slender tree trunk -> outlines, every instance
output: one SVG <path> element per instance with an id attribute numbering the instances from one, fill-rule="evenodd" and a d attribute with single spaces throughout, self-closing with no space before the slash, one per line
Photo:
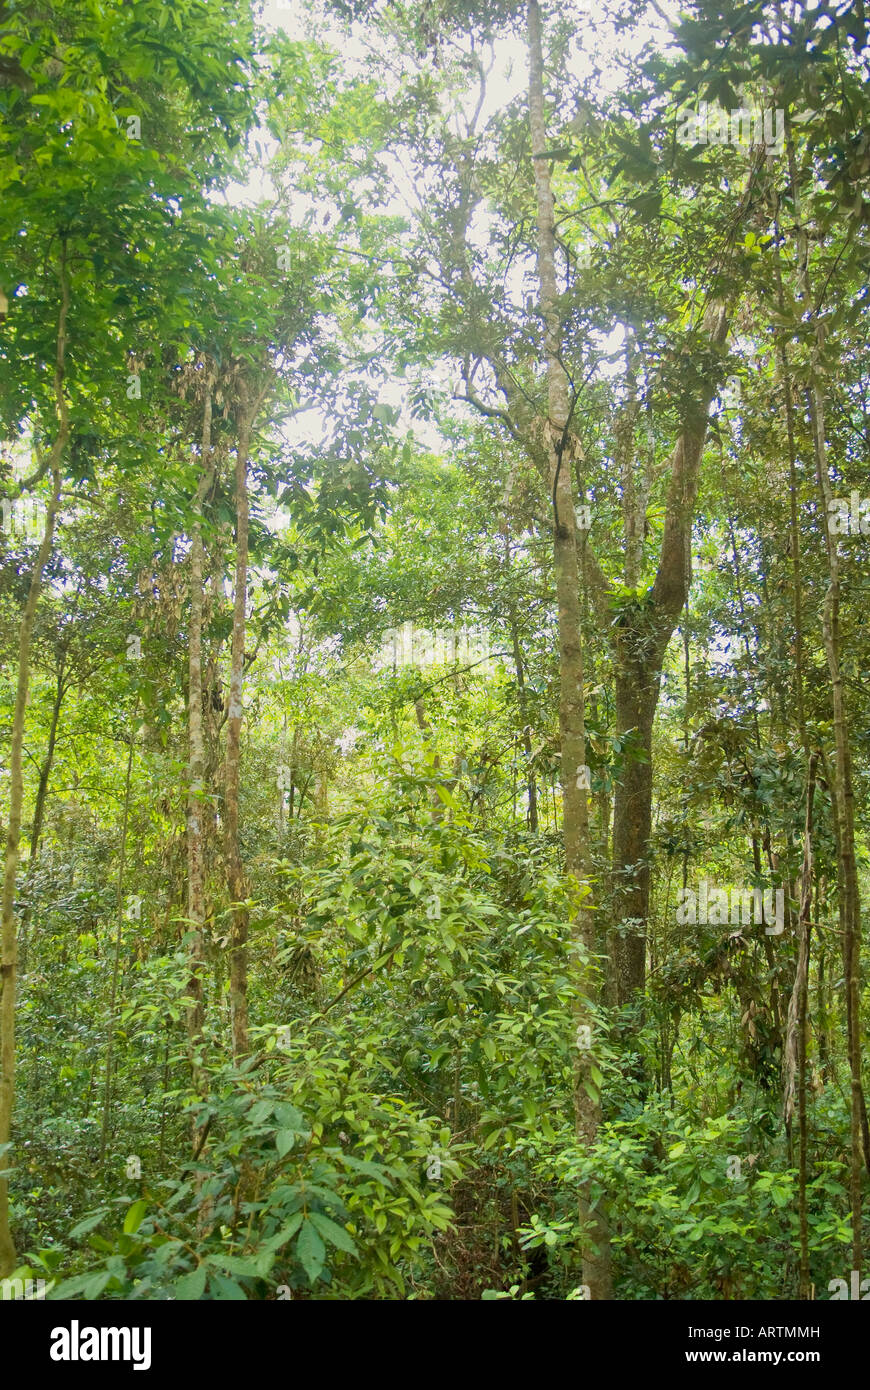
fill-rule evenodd
<path id="1" fill-rule="evenodd" d="M 291 778 L 288 802 L 288 821 L 292 821 L 294 817 L 294 806 L 296 786 L 297 757 L 298 747 L 298 725 L 294 724 L 292 745 Z M 300 797 L 300 811 L 301 809 L 301 795 Z"/>
<path id="2" fill-rule="evenodd" d="M 202 535 L 203 505 L 214 475 L 211 438 L 212 422 L 212 379 L 210 367 L 206 364 L 201 451 L 201 474 L 194 502 L 194 516 L 190 557 L 190 590 L 188 652 L 188 704 L 189 782 L 187 816 L 187 861 L 188 873 L 187 930 L 190 935 L 189 957 L 190 971 L 188 990 L 191 1000 L 188 1012 L 188 1036 L 193 1055 L 201 1035 L 204 1019 L 203 989 L 205 904 L 203 842 L 203 811 L 205 755 L 203 736 L 202 705 L 203 693 L 202 662 L 203 590 L 204 552 Z"/>
<path id="3" fill-rule="evenodd" d="M 529 0 L 528 17 L 530 134 L 537 206 L 538 260 L 541 311 L 544 322 L 548 393 L 548 452 L 553 509 L 554 563 L 558 618 L 560 679 L 559 707 L 563 834 L 566 873 L 581 886 L 589 880 L 589 836 L 585 762 L 584 683 L 581 637 L 580 583 L 572 471 L 565 447 L 570 423 L 569 381 L 563 365 L 555 255 L 555 213 L 546 152 L 541 15 L 538 0 Z M 577 1045 L 575 1049 L 574 1104 L 576 1135 L 587 1151 L 595 1145 L 600 1119 L 600 1091 L 592 1076 L 595 1026 L 587 1014 L 585 1001 L 594 994 L 593 974 L 596 939 L 594 916 L 588 896 L 579 906 L 572 925 L 578 968 L 580 996 L 577 1012 Z M 591 1179 L 582 1182 L 578 1202 L 583 1254 L 583 1278 L 592 1300 L 612 1299 L 609 1231 L 602 1201 L 593 1199 Z"/>
<path id="4" fill-rule="evenodd" d="M 854 797 L 850 743 L 841 668 L 839 616 L 840 594 L 840 562 L 837 536 L 830 529 L 832 491 L 828 469 L 821 350 L 826 334 L 814 311 L 815 333 L 812 354 L 813 377 L 807 396 L 817 481 L 827 552 L 829 580 L 822 616 L 822 633 L 831 684 L 835 754 L 834 797 L 838 827 L 840 906 L 846 1002 L 847 1049 L 850 1071 L 850 1194 L 853 1268 L 861 1271 L 863 1254 L 861 1176 L 864 1165 L 870 1166 L 870 1155 L 866 1151 L 866 1113 L 861 1074 L 860 1001 L 860 905 L 854 830 Z M 798 279 L 806 311 L 812 311 L 814 302 L 809 267 L 809 240 L 802 219 L 801 201 L 791 121 L 786 114 L 786 147 L 797 235 Z"/>
<path id="5" fill-rule="evenodd" d="M 45 807 L 55 750 L 60 711 L 66 690 L 64 679 L 64 660 L 62 656 L 58 672 L 56 688 L 53 702 L 47 747 L 40 771 L 30 837 L 30 844 L 24 893 L 26 902 L 21 915 L 19 934 L 20 958 L 19 970 L 22 975 L 26 972 L 28 932 L 31 914 L 30 905 L 30 891 L 39 856 Z"/>
<path id="6" fill-rule="evenodd" d="M 29 667 L 33 626 L 42 584 L 43 572 L 51 551 L 61 488 L 61 462 L 69 435 L 69 416 L 64 387 L 67 320 L 71 301 L 65 242 L 62 247 L 59 270 L 61 297 L 56 344 L 55 395 L 59 429 L 51 450 L 49 463 L 52 485 L 42 540 L 35 560 L 20 628 L 17 682 L 12 725 L 10 757 L 10 800 L 2 897 L 2 927 L 0 931 L 0 1166 L 8 1170 L 12 1161 L 7 1147 L 11 1140 L 15 1077 L 15 1013 L 17 974 L 17 939 L 15 915 L 15 888 L 19 862 L 23 793 L 22 762 L 25 716 L 29 687 Z M 8 1176 L 0 1176 L 0 1278 L 8 1276 L 16 1266 L 16 1253 L 9 1222 Z"/>
<path id="7" fill-rule="evenodd" d="M 246 392 L 241 397 L 235 471 L 236 511 L 236 568 L 225 773 L 225 836 L 228 889 L 232 907 L 230 951 L 230 1007 L 233 1054 L 238 1063 L 248 1052 L 247 949 L 250 916 L 244 902 L 248 895 L 248 884 L 242 861 L 239 836 L 240 741 L 243 712 L 243 693 L 248 571 L 249 504 L 247 471 L 251 432 L 256 406 L 251 409 Z"/>
<path id="8" fill-rule="evenodd" d="M 116 934 L 113 955 L 109 1013 L 109 1020 L 107 1028 L 104 1095 L 99 1156 L 101 1164 L 105 1158 L 110 1118 L 118 984 L 120 969 L 120 957 L 124 922 L 123 889 L 126 861 L 126 849 L 131 789 L 131 779 L 134 743 L 135 712 L 130 728 L 123 809 L 116 894 Z"/>
<path id="9" fill-rule="evenodd" d="M 799 729 L 805 756 L 809 760 L 809 745 L 805 715 L 804 684 L 803 590 L 801 570 L 800 533 L 798 513 L 797 449 L 795 435 L 794 407 L 791 376 L 785 343 L 777 343 L 776 360 L 784 397 L 789 471 L 789 521 L 792 565 L 795 695 Z M 777 237 L 777 247 L 775 255 L 778 307 L 781 315 L 786 314 Z"/>
<path id="10" fill-rule="evenodd" d="M 817 754 L 812 754 L 809 762 L 800 907 L 798 925 L 799 943 L 798 962 L 789 1009 L 784 1058 L 786 1076 L 785 1099 L 785 1118 L 789 1133 L 793 1114 L 796 1086 L 799 1130 L 799 1168 L 798 1201 L 800 1256 L 799 1296 L 803 1301 L 811 1298 L 807 1199 L 808 1147 L 807 1090 L 807 1031 L 808 991 L 813 889 L 813 806 L 816 776 Z"/>
<path id="11" fill-rule="evenodd" d="M 817 1015 L 816 1032 L 821 1074 L 824 1081 L 836 1084 L 836 1069 L 833 1061 L 828 997 L 828 985 L 826 976 L 827 946 L 824 935 L 820 935 L 818 951 L 817 984 Z M 817 879 L 815 890 L 814 922 L 821 924 L 822 905 L 826 903 L 823 881 Z"/>
<path id="12" fill-rule="evenodd" d="M 517 680 L 518 702 L 522 727 L 521 740 L 525 758 L 528 802 L 528 828 L 537 834 L 538 828 L 537 784 L 532 762 L 532 747 L 528 714 L 528 699 L 525 681 L 524 665 L 520 643 L 515 603 L 511 602 L 508 611 L 515 671 Z"/>
<path id="13" fill-rule="evenodd" d="M 38 855 L 42 834 L 45 806 L 55 750 L 60 711 L 66 691 L 63 661 L 58 672 L 56 688 L 52 708 L 46 752 L 41 766 L 31 830 L 28 866 L 35 861 Z"/>

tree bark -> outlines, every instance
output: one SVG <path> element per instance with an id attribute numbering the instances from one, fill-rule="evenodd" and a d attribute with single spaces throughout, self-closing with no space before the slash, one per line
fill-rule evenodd
<path id="1" fill-rule="evenodd" d="M 799 1137 L 798 1209 L 800 1254 L 799 1298 L 809 1300 L 811 1292 L 810 1282 L 807 1195 L 808 1155 L 807 1081 L 807 1030 L 808 992 L 813 890 L 813 806 L 816 778 L 817 756 L 814 752 L 809 761 L 799 919 L 798 961 L 789 1010 L 784 1052 L 785 1084 L 785 1119 L 789 1133 L 794 1110 L 795 1090 L 797 1094 Z"/>
<path id="2" fill-rule="evenodd" d="M 138 704 L 138 699 L 130 729 L 119 854 L 119 861 L 116 891 L 116 934 L 113 954 L 109 1009 L 109 1021 L 107 1030 L 104 1093 L 99 1156 L 100 1162 L 104 1162 L 108 1138 L 111 1103 L 117 1000 L 124 915 L 123 887 L 126 864 L 126 850 L 131 792 L 131 780 L 134 745 L 134 727 Z"/>
<path id="3" fill-rule="evenodd" d="M 559 709 L 563 835 L 566 873 L 580 886 L 589 884 L 589 836 L 586 779 L 580 775 L 585 767 L 584 683 L 577 532 L 571 467 L 566 447 L 571 413 L 569 380 L 562 362 L 562 336 L 555 257 L 555 210 L 546 152 L 541 13 L 538 0 L 528 4 L 529 116 L 537 210 L 539 301 L 544 324 L 548 395 L 547 436 L 550 486 L 553 508 L 554 566 L 558 616 L 560 683 Z M 595 1047 L 580 1046 L 580 1040 L 594 1039 L 594 1025 L 585 1005 L 594 993 L 595 924 L 589 896 L 579 906 L 572 924 L 580 997 L 576 1014 L 578 1046 L 574 1050 L 574 1109 L 576 1137 L 587 1152 L 595 1144 L 600 1120 L 600 1093 L 591 1075 Z M 582 1182 L 577 1203 L 583 1251 L 583 1279 L 594 1301 L 613 1298 L 609 1233 L 601 1195 L 596 1201 L 591 1178 Z"/>
<path id="4" fill-rule="evenodd" d="M 617 733 L 627 749 L 621 779 L 615 790 L 613 832 L 614 927 L 611 936 L 611 999 L 620 1007 L 640 1000 L 646 984 L 646 925 L 649 913 L 650 876 L 649 855 L 652 809 L 652 734 L 665 652 L 688 596 L 690 577 L 690 539 L 699 479 L 700 463 L 707 432 L 709 408 L 717 386 L 712 380 L 700 392 L 685 415 L 679 437 L 671 455 L 671 471 L 660 560 L 652 589 L 642 602 L 638 600 L 625 609 L 614 627 L 615 689 Z M 706 312 L 704 324 L 710 344 L 721 347 L 727 338 L 730 317 L 721 305 L 712 304 Z"/>
<path id="5" fill-rule="evenodd" d="M 62 657 L 58 672 L 55 694 L 53 702 L 46 752 L 41 766 L 31 830 L 28 866 L 35 861 L 38 855 L 41 840 L 45 806 L 55 750 L 60 711 L 67 688 L 64 677 L 64 658 Z"/>
<path id="6" fill-rule="evenodd" d="M 522 726 L 521 739 L 525 761 L 528 804 L 527 821 L 529 830 L 537 834 L 539 827 L 537 797 L 537 783 L 532 761 L 532 748 L 530 727 L 528 715 L 528 701 L 522 652 L 520 644 L 516 608 L 515 603 L 511 600 L 508 610 L 514 665 L 517 682 L 519 714 Z"/>
<path id="7" fill-rule="evenodd" d="M 202 534 L 203 504 L 214 475 L 211 437 L 212 425 L 212 392 L 213 380 L 210 367 L 206 364 L 201 449 L 201 474 L 194 500 L 194 516 L 190 557 L 190 600 L 188 646 L 188 730 L 189 756 L 187 822 L 188 895 L 187 907 L 190 975 L 188 990 L 191 1000 L 187 1021 L 189 1041 L 192 1055 L 201 1035 L 204 1019 L 203 989 L 205 904 L 202 817 L 205 759 L 202 712 L 203 685 L 202 670 L 203 585 L 204 555 Z"/>
<path id="8" fill-rule="evenodd" d="M 20 972 L 22 976 L 26 971 L 28 932 L 31 914 L 30 903 L 30 890 L 38 860 L 49 782 L 53 765 L 60 711 L 67 688 L 64 678 L 66 648 L 60 658 L 46 751 L 40 770 L 30 836 L 30 842 L 24 895 L 26 900 L 21 916 L 19 935 L 20 957 Z"/>
<path id="9" fill-rule="evenodd" d="M 240 741 L 243 711 L 244 656 L 245 652 L 249 537 L 249 503 L 247 470 L 253 421 L 263 395 L 253 406 L 248 400 L 247 389 L 241 391 L 235 472 L 236 514 L 236 566 L 225 772 L 225 837 L 228 890 L 231 902 L 230 975 L 229 989 L 233 1055 L 237 1062 L 248 1054 L 247 947 L 250 914 L 245 904 L 249 889 L 243 865 L 239 840 Z"/>
<path id="10" fill-rule="evenodd" d="M 823 373 L 820 356 L 825 334 L 814 305 L 809 265 L 809 241 L 803 219 L 791 120 L 786 113 L 786 145 L 798 249 L 798 281 L 806 310 L 812 313 L 815 331 L 812 352 L 812 383 L 807 393 L 816 474 L 827 553 L 829 580 L 822 616 L 822 633 L 831 684 L 835 751 L 834 800 L 839 862 L 840 906 L 846 1003 L 847 1052 L 850 1070 L 850 1196 L 852 1239 L 852 1267 L 860 1271 L 863 1260 L 861 1170 L 870 1163 L 870 1155 L 866 1151 L 866 1112 L 861 1073 L 860 1000 L 860 904 L 854 829 L 854 795 L 851 750 L 841 668 L 839 616 L 840 592 L 840 565 L 838 540 L 828 525 L 832 492 L 828 469 L 825 421 L 825 401 L 821 384 Z"/>

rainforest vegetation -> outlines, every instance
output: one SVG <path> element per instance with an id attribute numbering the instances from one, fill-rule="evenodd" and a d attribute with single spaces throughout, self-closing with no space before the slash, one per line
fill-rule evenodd
<path id="1" fill-rule="evenodd" d="M 0 967 L 0 1279 L 59 1300 L 795 1300 L 852 1298 L 870 1271 L 867 938 L 870 925 L 870 118 L 868 24 L 862 0 L 311 0 L 0 0 L 0 826 L 4 846 Z"/>

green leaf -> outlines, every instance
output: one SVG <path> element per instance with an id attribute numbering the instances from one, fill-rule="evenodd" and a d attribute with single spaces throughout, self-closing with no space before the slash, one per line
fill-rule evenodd
<path id="1" fill-rule="evenodd" d="M 282 1129 L 276 1132 L 275 1141 L 279 1156 L 284 1157 L 293 1146 L 297 1137 L 297 1131 L 286 1129 Z"/>
<path id="2" fill-rule="evenodd" d="M 246 1301 L 246 1296 L 244 1291 L 238 1283 L 219 1274 L 212 1272 L 210 1276 L 210 1283 L 217 1301 Z"/>
<path id="3" fill-rule="evenodd" d="M 113 1277 L 110 1271 L 102 1271 L 88 1279 L 83 1288 L 82 1293 L 83 1298 L 90 1301 L 98 1299 L 100 1295 Z"/>
<path id="4" fill-rule="evenodd" d="M 133 1234 L 138 1230 L 147 1211 L 147 1201 L 140 1199 L 129 1208 L 124 1221 L 123 1228 L 124 1233 L 129 1234 Z"/>
<path id="5" fill-rule="evenodd" d="M 104 1220 L 107 1213 L 105 1209 L 101 1209 L 100 1211 L 87 1217 L 70 1230 L 70 1238 L 77 1238 L 87 1233 L 92 1230 Z"/>
<path id="6" fill-rule="evenodd" d="M 354 1242 L 346 1230 L 330 1218 L 320 1213 L 312 1212 L 310 1218 L 324 1239 L 344 1251 L 354 1256 L 357 1252 Z"/>
<path id="7" fill-rule="evenodd" d="M 53 1300 L 71 1300 L 81 1298 L 84 1290 L 91 1280 L 91 1274 L 64 1281 L 53 1290 L 51 1296 Z"/>
<path id="8" fill-rule="evenodd" d="M 316 1281 L 322 1270 L 325 1260 L 325 1245 L 312 1220 L 305 1219 L 296 1244 L 296 1253 L 312 1284 Z"/>
<path id="9" fill-rule="evenodd" d="M 458 802 L 448 790 L 445 786 L 436 785 L 435 790 L 438 797 L 447 807 L 455 812 L 462 813 L 462 808 Z"/>
<path id="10" fill-rule="evenodd" d="M 282 1102 L 274 1106 L 274 1113 L 279 1125 L 285 1128 L 294 1129 L 298 1132 L 303 1132 L 305 1128 L 301 1112 L 292 1105 L 286 1102 Z"/>
<path id="11" fill-rule="evenodd" d="M 192 1301 L 200 1299 L 205 1289 L 207 1271 L 204 1264 L 200 1264 L 195 1270 L 181 1278 L 175 1285 L 177 1299 L 184 1301 Z"/>
<path id="12" fill-rule="evenodd" d="M 296 1233 L 302 1223 L 303 1217 L 301 1212 L 297 1212 L 291 1218 L 288 1224 L 280 1231 L 263 1242 L 261 1248 L 268 1251 L 276 1251 L 289 1241 Z"/>

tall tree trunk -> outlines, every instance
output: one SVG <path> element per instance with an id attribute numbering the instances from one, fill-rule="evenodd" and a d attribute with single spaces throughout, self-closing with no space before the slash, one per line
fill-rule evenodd
<path id="1" fill-rule="evenodd" d="M 645 978 L 646 950 L 646 924 L 649 912 L 650 888 L 649 844 L 652 822 L 652 732 L 659 692 L 660 670 L 650 670 L 642 660 L 629 656 L 623 647 L 615 673 L 615 723 L 621 739 L 623 763 L 614 791 L 613 835 L 613 917 L 615 928 L 612 937 L 610 991 L 611 1002 L 619 1006 L 640 1004 Z"/>
<path id="2" fill-rule="evenodd" d="M 825 1082 L 837 1084 L 837 1074 L 834 1062 L 830 1020 L 828 982 L 826 976 L 827 950 L 825 937 L 821 934 L 818 950 L 816 1005 L 816 1030 L 821 1076 Z M 823 905 L 826 906 L 826 894 L 824 890 L 824 880 L 817 878 L 815 889 L 815 902 L 813 920 L 820 924 Z"/>
<path id="3" fill-rule="evenodd" d="M 63 242 L 59 267 L 61 299 L 58 321 L 54 383 L 59 428 L 48 459 L 52 483 L 43 536 L 34 564 L 19 633 L 19 657 L 10 751 L 10 801 L 2 897 L 2 926 L 0 930 L 0 1166 L 7 1170 L 12 1163 L 7 1147 L 11 1140 L 15 1077 L 15 1013 L 17 974 L 17 938 L 14 906 L 16 880 L 19 862 L 23 793 L 22 760 L 25 716 L 29 687 L 29 667 L 33 626 L 42 584 L 42 576 L 51 551 L 61 488 L 61 460 L 70 434 L 69 416 L 64 386 L 67 321 L 71 299 L 65 241 Z M 0 1278 L 7 1277 L 16 1266 L 16 1253 L 9 1222 L 8 1176 L 0 1176 Z"/>
<path id="4" fill-rule="evenodd" d="M 813 806 L 816 776 L 817 754 L 812 754 L 809 761 L 799 919 L 799 954 L 794 984 L 789 1009 L 784 1052 L 785 1084 L 785 1120 L 790 1136 L 796 1089 L 799 1133 L 799 1163 L 798 1206 L 800 1255 L 799 1296 L 802 1300 L 810 1300 L 809 1242 L 807 1200 L 808 1150 L 807 1087 L 807 1025 L 808 991 L 813 888 Z"/>
<path id="5" fill-rule="evenodd" d="M 130 726 L 128 755 L 126 771 L 116 895 L 116 934 L 113 954 L 108 1026 L 106 1044 L 104 1093 L 99 1156 L 101 1164 L 105 1158 L 110 1119 L 118 986 L 124 917 L 124 898 L 123 889 L 126 864 L 126 850 L 131 790 L 131 780 L 134 745 L 134 729 L 138 707 L 137 700 Z"/>
<path id="6" fill-rule="evenodd" d="M 192 1001 L 189 1007 L 187 1024 L 192 1056 L 195 1051 L 204 1023 L 203 987 L 205 907 L 203 841 L 203 811 L 205 755 L 203 736 L 202 704 L 203 696 L 202 661 L 203 594 L 204 554 L 202 532 L 204 501 L 213 480 L 214 466 L 211 441 L 213 380 L 210 365 L 204 365 L 205 389 L 203 412 L 200 479 L 195 497 L 190 558 L 190 590 L 188 652 L 188 730 L 189 752 L 187 822 L 187 863 L 188 873 L 187 930 L 190 935 L 189 955 L 190 973 L 188 991 Z"/>
<path id="7" fill-rule="evenodd" d="M 653 587 L 643 602 L 635 601 L 625 608 L 613 628 L 617 733 L 627 744 L 621 782 L 617 785 L 614 802 L 613 845 L 614 925 L 611 941 L 611 997 L 620 1007 L 640 1000 L 645 986 L 646 936 L 650 891 L 649 844 L 652 816 L 652 732 L 665 653 L 688 595 L 690 576 L 690 542 L 702 454 L 707 433 L 708 413 L 717 386 L 710 380 L 686 412 L 679 437 L 671 456 L 671 471 L 660 560 Z M 727 337 L 729 321 L 727 311 L 715 302 L 705 311 L 704 328 L 711 344 L 722 348 Z"/>
<path id="8" fill-rule="evenodd" d="M 521 739 L 525 760 L 528 803 L 528 829 L 536 834 L 539 828 L 537 798 L 537 783 L 532 761 L 531 728 L 528 717 L 528 699 L 515 603 L 511 600 L 508 610 L 514 664 L 517 682 L 519 712 L 522 725 Z"/>
<path id="9" fill-rule="evenodd" d="M 854 798 L 850 742 L 841 669 L 839 616 L 840 594 L 840 562 L 837 536 L 830 529 L 832 491 L 828 469 L 821 353 L 825 332 L 815 310 L 809 266 L 809 239 L 802 218 L 801 199 L 791 122 L 787 113 L 785 122 L 787 154 L 797 239 L 799 283 L 805 310 L 813 315 L 815 330 L 812 353 L 812 382 L 807 395 L 817 482 L 827 553 L 829 580 L 822 616 L 822 633 L 831 684 L 835 752 L 834 801 L 838 831 L 840 906 L 846 1003 L 847 1051 L 850 1070 L 850 1195 L 852 1238 L 852 1268 L 862 1270 L 862 1211 L 861 1180 L 862 1168 L 870 1163 L 866 1140 L 866 1113 L 861 1074 L 860 999 L 860 904 L 854 829 Z"/>
<path id="10" fill-rule="evenodd" d="M 19 935 L 20 959 L 20 974 L 26 973 L 28 933 L 31 914 L 30 903 L 30 891 L 38 861 L 49 782 L 53 765 L 60 711 L 66 691 L 64 675 L 65 649 L 59 665 L 52 709 L 46 753 L 41 764 L 30 836 L 30 843 L 24 894 L 26 902 L 21 915 Z"/>
<path id="11" fill-rule="evenodd" d="M 244 902 L 249 892 L 241 855 L 239 836 L 240 741 L 243 713 L 243 693 L 248 573 L 249 507 L 247 470 L 253 421 L 259 402 L 252 406 L 243 387 L 241 394 L 235 472 L 236 514 L 236 567 L 225 772 L 225 837 L 228 890 L 232 907 L 232 920 L 230 944 L 230 1009 L 234 1060 L 240 1061 L 248 1052 L 247 949 L 249 914 Z"/>
<path id="12" fill-rule="evenodd" d="M 799 731 L 806 760 L 810 756 L 805 712 L 804 685 L 803 588 L 801 570 L 800 531 L 798 513 L 797 449 L 795 431 L 793 389 L 786 344 L 778 340 L 776 350 L 776 362 L 784 397 L 789 473 L 789 520 L 793 591 L 794 663 L 795 696 Z M 775 258 L 778 309 L 781 316 L 785 316 L 785 304 L 780 263 L 779 238 L 777 234 Z"/>
<path id="13" fill-rule="evenodd" d="M 652 731 L 666 649 L 688 596 L 691 573 L 691 531 L 698 488 L 701 457 L 707 436 L 709 408 L 719 386 L 715 367 L 685 409 L 671 459 L 662 544 L 654 584 L 643 600 L 626 607 L 614 626 L 608 606 L 608 582 L 591 556 L 592 593 L 613 636 L 618 736 L 632 735 L 632 756 L 625 764 L 623 785 L 615 791 L 613 835 L 614 927 L 611 937 L 610 995 L 620 1007 L 641 999 L 645 985 L 646 925 L 649 913 L 649 839 L 652 811 Z M 640 496 L 630 492 L 623 499 L 626 534 L 626 584 L 634 588 L 639 574 L 641 527 L 630 506 Z M 711 299 L 702 319 L 703 334 L 713 349 L 723 349 L 727 339 L 733 308 Z M 739 227 L 751 205 L 756 177 L 765 164 L 761 148 L 753 161 L 734 221 Z M 627 477 L 628 440 L 618 439 L 624 486 Z"/>
<path id="14" fill-rule="evenodd" d="M 558 618 L 560 679 L 559 708 L 563 834 L 566 873 L 580 885 L 588 882 L 590 863 L 585 758 L 584 689 L 579 572 L 572 472 L 566 447 L 571 411 L 568 378 L 563 365 L 555 255 L 555 213 L 546 152 L 541 16 L 538 0 L 528 4 L 529 116 L 537 212 L 540 305 L 545 328 L 545 354 L 547 370 L 549 479 L 553 506 L 554 563 Z M 594 1048 L 582 1045 L 594 1039 L 594 1025 L 588 1018 L 584 1002 L 594 992 L 593 975 L 596 940 L 594 915 L 589 897 L 583 900 L 572 923 L 578 965 L 580 997 L 577 1013 L 578 1045 L 575 1050 L 574 1103 L 576 1136 L 588 1151 L 595 1144 L 600 1120 L 600 1094 L 592 1075 Z M 594 1200 L 591 1179 L 582 1182 L 578 1200 L 583 1256 L 583 1278 L 592 1300 L 612 1299 L 609 1231 L 601 1199 Z"/>
<path id="15" fill-rule="evenodd" d="M 31 830 L 28 868 L 36 861 L 40 846 L 49 781 L 53 764 L 61 706 L 67 689 L 64 676 L 64 660 L 62 656 L 57 676 L 55 695 L 53 701 L 46 752 L 40 770 Z"/>

